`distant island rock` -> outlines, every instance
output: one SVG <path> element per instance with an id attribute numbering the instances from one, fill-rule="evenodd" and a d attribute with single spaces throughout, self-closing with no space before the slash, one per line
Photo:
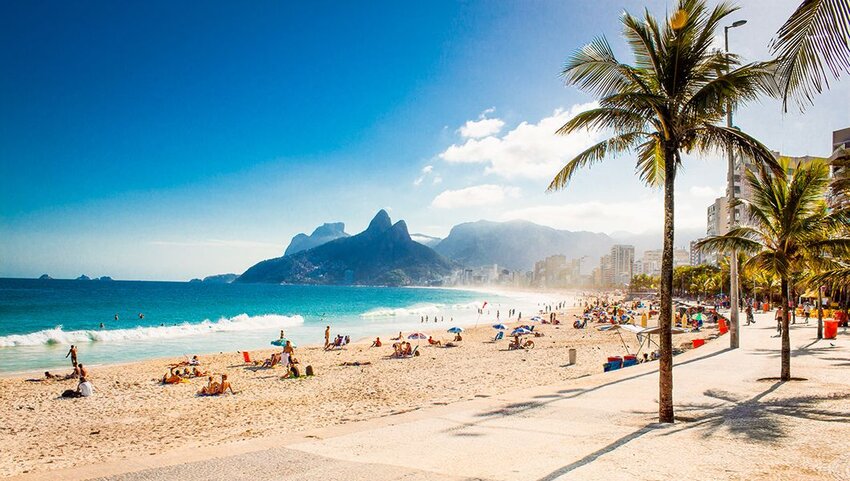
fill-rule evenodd
<path id="1" fill-rule="evenodd" d="M 439 237 L 435 237 L 423 234 L 414 233 L 410 235 L 414 241 L 427 246 L 433 248 L 443 240 Z"/>
<path id="2" fill-rule="evenodd" d="M 344 231 L 345 224 L 341 222 L 326 223 L 316 228 L 309 236 L 304 233 L 300 233 L 293 237 L 289 245 L 284 252 L 284 256 L 292 255 L 321 245 L 337 239 L 351 236 Z"/>
<path id="3" fill-rule="evenodd" d="M 109 276 L 100 276 L 102 277 L 97 278 L 97 280 L 102 281 L 113 281 L 114 279 Z"/>
<path id="4" fill-rule="evenodd" d="M 202 283 L 203 281 L 202 279 L 198 278 L 193 278 L 187 282 L 192 283 Z"/>
<path id="5" fill-rule="evenodd" d="M 81 281 L 88 281 L 92 279 L 88 276 L 83 274 L 84 275 L 80 275 L 76 280 Z"/>
<path id="6" fill-rule="evenodd" d="M 568 258 L 578 258 L 588 256 L 595 260 L 609 251 L 614 242 L 608 235 L 600 233 L 560 230 L 521 220 L 498 222 L 481 220 L 481 221 L 458 224 L 452 228 L 449 235 L 434 247 L 437 252 L 446 257 L 467 266 L 474 267 L 497 264 L 502 267 L 514 270 L 531 270 L 535 262 L 552 255 L 564 255 Z"/>
<path id="7" fill-rule="evenodd" d="M 373 219 L 366 230 L 356 235 L 338 238 L 313 248 L 278 258 L 263 261 L 246 270 L 235 282 L 242 283 L 271 283 L 343 285 L 376 285 L 395 286 L 435 284 L 452 271 L 453 263 L 430 248 L 412 240 L 404 221 L 392 222 L 386 211 L 381 209 Z"/>
<path id="8" fill-rule="evenodd" d="M 42 280 L 53 280 L 53 278 L 47 274 L 43 274 L 37 279 Z"/>
<path id="9" fill-rule="evenodd" d="M 202 282 L 206 283 L 217 284 L 228 284 L 234 282 L 239 276 L 234 273 L 227 273 L 225 274 L 221 274 L 209 276 L 203 278 Z"/>

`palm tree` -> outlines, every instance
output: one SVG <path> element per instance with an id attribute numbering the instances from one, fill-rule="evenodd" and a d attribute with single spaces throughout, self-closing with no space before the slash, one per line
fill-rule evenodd
<path id="1" fill-rule="evenodd" d="M 642 19 L 626 13 L 621 17 L 624 35 L 634 56 L 634 64 L 619 63 L 606 39 L 601 37 L 575 52 L 568 60 L 562 72 L 566 82 L 598 97 L 599 107 L 577 115 L 557 131 L 564 136 L 582 129 L 605 129 L 613 133 L 611 137 L 589 148 L 566 163 L 549 185 L 549 191 L 563 189 L 577 170 L 617 155 L 636 152 L 636 170 L 643 181 L 654 187 L 664 186 L 664 237 L 661 272 L 659 420 L 667 424 L 674 421 L 672 393 L 672 342 L 671 338 L 675 178 L 684 153 L 719 152 L 728 148 L 738 155 L 753 159 L 757 165 L 778 168 L 775 159 L 765 146 L 740 130 L 720 126 L 727 105 L 734 105 L 755 99 L 762 93 L 770 90 L 771 66 L 763 63 L 740 64 L 736 56 L 723 54 L 711 48 L 718 24 L 738 8 L 722 2 L 709 11 L 704 0 L 680 0 L 673 16 L 660 21 L 646 11 Z"/>
<path id="2" fill-rule="evenodd" d="M 724 251 L 734 248 L 752 255 L 745 264 L 745 268 L 753 268 L 776 275 L 780 280 L 781 307 L 783 311 L 781 334 L 781 381 L 790 380 L 790 348 L 788 295 L 791 276 L 828 252 L 836 252 L 847 248 L 850 243 L 850 239 L 828 235 L 835 232 L 838 226 L 848 223 L 846 217 L 828 211 L 824 198 L 828 182 L 828 170 L 825 164 L 816 162 L 797 169 L 789 181 L 784 175 L 778 176 L 763 172 L 758 175 L 752 172 L 747 172 L 747 181 L 753 191 L 753 198 L 751 202 L 741 201 L 750 215 L 752 226 L 737 227 L 725 235 L 710 237 L 698 243 L 696 247 L 712 251 Z"/>
<path id="3" fill-rule="evenodd" d="M 850 73 L 850 0 L 804 0 L 777 33 L 777 37 L 771 43 L 772 53 L 777 56 L 778 64 L 777 72 L 780 83 L 783 101 L 783 109 L 787 111 L 789 97 L 793 98 L 801 109 L 812 102 L 814 96 L 829 86 L 829 78 L 838 79 L 844 73 Z"/>

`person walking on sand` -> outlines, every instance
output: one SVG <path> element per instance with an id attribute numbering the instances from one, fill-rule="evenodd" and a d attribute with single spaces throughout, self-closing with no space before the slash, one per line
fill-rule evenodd
<path id="1" fill-rule="evenodd" d="M 76 368 L 78 363 L 77 360 L 77 349 L 75 345 L 71 345 L 69 350 L 65 357 L 66 359 L 70 356 L 72 364 L 72 367 Z"/>
<path id="2" fill-rule="evenodd" d="M 324 335 L 324 347 L 327 348 L 329 344 L 330 330 L 330 326 L 328 325 L 325 330 Z"/>

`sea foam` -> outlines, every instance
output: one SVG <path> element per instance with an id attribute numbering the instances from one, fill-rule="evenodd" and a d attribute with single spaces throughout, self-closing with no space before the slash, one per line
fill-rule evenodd
<path id="1" fill-rule="evenodd" d="M 391 317 L 420 316 L 436 314 L 447 311 L 466 310 L 481 308 L 483 300 L 462 304 L 445 304 L 423 303 L 401 308 L 391 308 L 383 307 L 374 309 L 360 314 L 360 318 L 378 318 Z"/>
<path id="2" fill-rule="evenodd" d="M 221 318 L 217 321 L 205 320 L 199 323 L 186 323 L 170 326 L 139 327 L 126 329 L 116 329 L 63 331 L 61 324 L 55 328 L 19 335 L 0 336 L 0 347 L 98 342 L 133 340 L 164 339 L 217 332 L 230 332 L 296 326 L 305 323 L 301 315 L 288 316 L 272 314 L 250 316 L 244 313 L 230 318 Z"/>

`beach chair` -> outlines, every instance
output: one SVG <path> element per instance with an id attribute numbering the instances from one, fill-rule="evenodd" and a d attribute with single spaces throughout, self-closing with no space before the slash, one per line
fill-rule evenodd
<path id="1" fill-rule="evenodd" d="M 503 339 L 504 337 L 504 331 L 499 331 L 496 335 L 494 339 L 494 341 L 498 341 Z"/>
<path id="2" fill-rule="evenodd" d="M 247 364 L 251 364 L 252 362 L 250 357 L 250 353 L 246 351 L 243 351 L 242 353 L 244 362 Z"/>

